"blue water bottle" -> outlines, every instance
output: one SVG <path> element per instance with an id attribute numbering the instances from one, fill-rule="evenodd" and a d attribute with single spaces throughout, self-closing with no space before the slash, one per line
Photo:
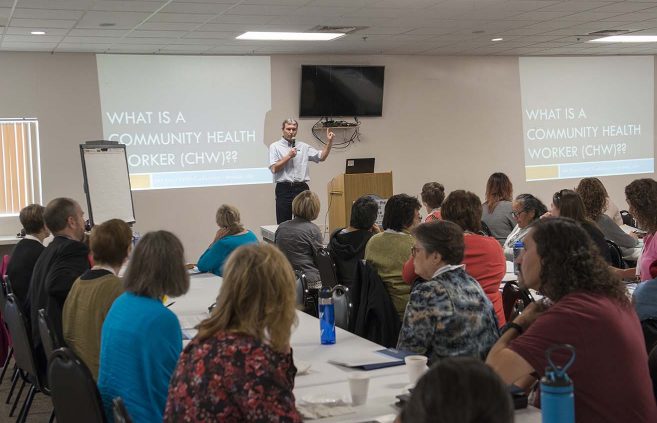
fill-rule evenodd
<path id="1" fill-rule="evenodd" d="M 524 248 L 524 244 L 523 241 L 519 240 L 514 243 L 513 248 L 513 264 L 514 274 L 518 275 L 520 268 L 520 266 L 518 260 L 521 253 Z"/>
<path id="2" fill-rule="evenodd" d="M 321 344 L 335 344 L 336 340 L 335 329 L 335 320 L 334 307 L 331 288 L 325 287 L 321 289 L 319 297 L 319 308 L 320 334 Z"/>
<path id="3" fill-rule="evenodd" d="M 566 372 L 572 365 L 575 359 L 575 349 L 572 345 L 564 344 L 562 345 L 552 345 L 546 352 L 546 356 L 548 363 L 544 376 L 541 380 L 540 388 L 541 394 L 541 411 L 543 423 L 575 423 L 574 396 L 574 386 L 572 381 L 569 377 Z M 558 366 L 552 361 L 551 354 L 557 349 L 565 349 L 570 351 L 571 355 L 567 362 L 562 366 Z"/>

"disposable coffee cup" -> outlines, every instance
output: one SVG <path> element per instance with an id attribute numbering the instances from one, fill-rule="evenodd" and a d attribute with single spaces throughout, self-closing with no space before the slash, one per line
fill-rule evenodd
<path id="1" fill-rule="evenodd" d="M 411 355 L 405 357 L 405 362 L 408 374 L 409 383 L 415 385 L 417 382 L 428 369 L 427 366 L 427 357 L 422 355 Z"/>
<path id="2" fill-rule="evenodd" d="M 352 405 L 356 406 L 361 405 L 366 403 L 368 394 L 369 380 L 369 376 L 364 373 L 353 373 L 348 376 L 351 397 L 352 401 Z"/>

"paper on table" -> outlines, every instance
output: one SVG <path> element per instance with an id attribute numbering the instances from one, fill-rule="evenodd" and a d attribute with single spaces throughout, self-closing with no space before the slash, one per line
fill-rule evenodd
<path id="1" fill-rule="evenodd" d="M 191 329 L 195 328 L 198 324 L 209 316 L 208 314 L 201 314 L 197 315 L 192 315 L 178 316 L 179 321 L 182 329 Z"/>

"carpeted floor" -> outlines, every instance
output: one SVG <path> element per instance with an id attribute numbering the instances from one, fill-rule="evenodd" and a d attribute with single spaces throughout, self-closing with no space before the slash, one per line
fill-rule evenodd
<path id="1" fill-rule="evenodd" d="M 11 378 L 13 366 L 13 359 L 0 387 L 0 423 L 11 422 L 15 422 L 21 406 L 27 395 L 28 389 L 28 385 L 26 384 L 13 417 L 9 417 L 9 415 L 13 401 L 20 387 L 20 382 L 18 382 L 10 403 L 6 405 L 6 401 L 11 385 Z M 28 423 L 48 423 L 52 409 L 52 403 L 49 397 L 39 393 L 35 397 L 29 412 L 27 420 Z"/>

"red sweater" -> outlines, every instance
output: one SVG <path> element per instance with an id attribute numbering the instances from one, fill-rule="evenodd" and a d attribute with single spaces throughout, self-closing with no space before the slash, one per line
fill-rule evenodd
<path id="1" fill-rule="evenodd" d="M 461 264 L 465 264 L 465 271 L 476 280 L 477 280 L 492 303 L 497 316 L 500 327 L 506 323 L 504 315 L 502 298 L 499 289 L 501 281 L 506 272 L 506 263 L 503 251 L 498 241 L 494 238 L 470 233 L 465 233 L 464 238 L 465 245 L 464 258 Z M 414 271 L 413 257 L 410 257 L 403 267 L 402 277 L 407 284 L 411 284 L 414 280 L 418 278 Z"/>

